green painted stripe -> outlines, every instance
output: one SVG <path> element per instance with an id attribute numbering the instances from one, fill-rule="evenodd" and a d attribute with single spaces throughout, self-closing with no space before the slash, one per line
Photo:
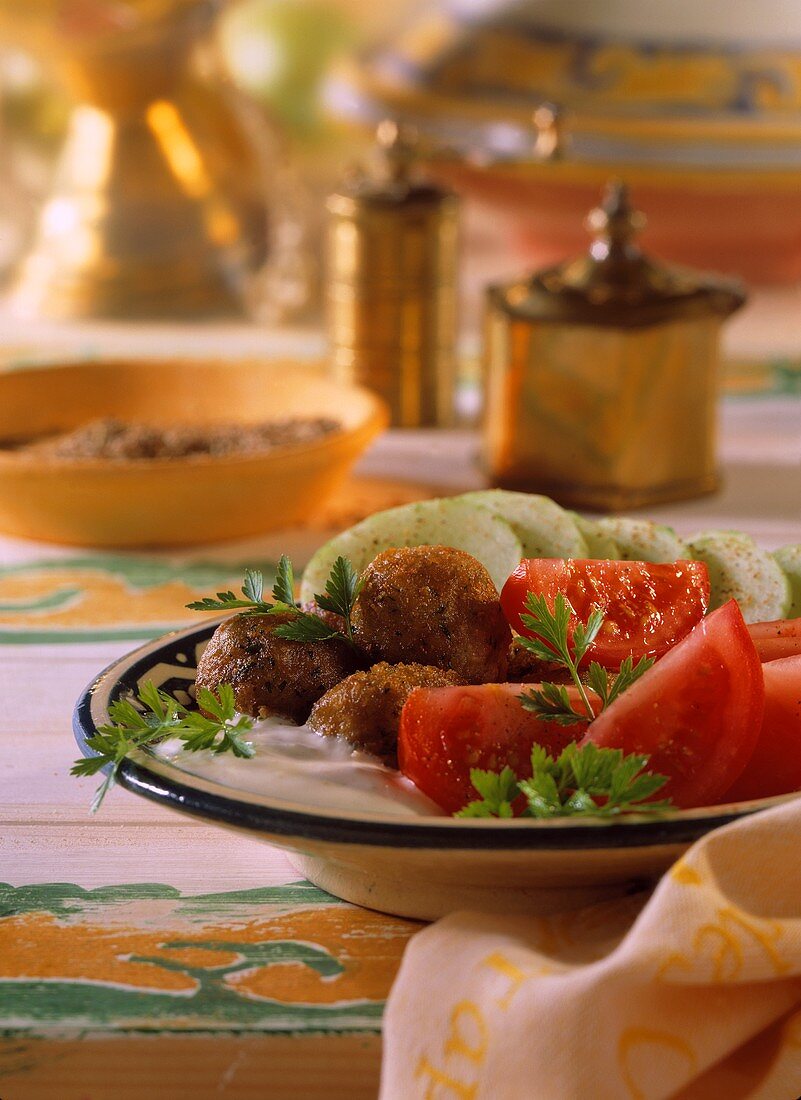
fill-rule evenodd
<path id="1" fill-rule="evenodd" d="M 86 889 L 71 883 L 46 883 L 16 886 L 0 882 L 0 918 L 31 911 L 48 912 L 56 916 L 76 914 L 108 904 L 124 902 L 170 899 L 177 901 L 176 913 L 190 915 L 219 913 L 233 908 L 258 906 L 341 905 L 345 903 L 303 880 L 280 885 L 239 891 L 231 891 L 207 894 L 188 895 L 169 885 L 156 883 L 130 883 Z"/>
<path id="2" fill-rule="evenodd" d="M 160 943 L 154 955 L 131 955 L 128 961 L 186 977 L 186 990 L 140 989 L 120 981 L 73 979 L 0 979 L 0 1023 L 8 1036 L 45 1034 L 52 1038 L 56 1030 L 92 1028 L 105 1031 L 192 1032 L 210 1033 L 231 1032 L 302 1033 L 379 1032 L 384 1004 L 366 999 L 321 1005 L 310 1003 L 286 1003 L 238 992 L 230 976 L 271 965 L 299 964 L 317 973 L 321 981 L 334 981 L 346 969 L 335 953 L 321 945 L 287 938 L 256 941 L 181 937 Z M 30 912 L 48 912 L 59 917 L 91 916 L 102 921 L 104 910 L 136 901 L 172 901 L 171 916 L 188 919 L 187 929 L 203 918 L 206 938 L 214 917 L 228 920 L 228 934 L 240 923 L 278 914 L 293 907 L 344 904 L 303 880 L 287 884 L 246 890 L 187 895 L 166 883 L 133 883 L 87 889 L 68 883 L 43 883 L 16 887 L 0 883 L 0 916 L 8 917 Z M 217 965 L 195 966 L 174 957 L 173 952 L 194 948 L 234 957 Z"/>
<path id="3" fill-rule="evenodd" d="M 313 905 L 347 905 L 342 900 L 322 890 L 308 882 L 302 880 L 284 885 L 201 895 L 182 895 L 179 912 L 183 914 L 205 914 L 211 911 L 220 913 L 233 907 L 260 905 L 302 906 Z"/>
<path id="4" fill-rule="evenodd" d="M 76 587 L 63 587 L 51 593 L 34 600 L 9 602 L 0 602 L 0 613 L 22 613 L 44 611 L 62 608 L 83 594 L 84 590 Z"/>
<path id="5" fill-rule="evenodd" d="M 127 884 L 96 888 L 88 890 L 69 883 L 50 883 L 16 886 L 6 883 L 0 883 L 0 918 L 32 911 L 48 912 L 57 916 L 82 912 L 89 903 L 162 899 L 181 899 L 181 893 L 176 888 L 161 884 Z"/>
<path id="6" fill-rule="evenodd" d="M 222 983 L 222 977 L 240 969 L 252 969 L 253 963 L 244 963 L 239 967 L 226 968 L 213 972 L 191 971 L 193 977 L 197 975 L 199 986 L 195 993 L 136 991 L 98 983 L 59 981 L 0 981 L 0 1023 L 5 1034 L 17 1036 L 48 1024 L 65 1030 L 88 1027 L 114 1031 L 145 1030 L 152 1032 L 182 1032 L 186 1029 L 203 1032 L 244 1031 L 275 1032 L 279 1033 L 379 1031 L 385 1003 L 368 1001 L 320 1006 L 304 1004 L 294 1005 L 238 995 Z"/>
<path id="7" fill-rule="evenodd" d="M 148 640 L 158 637 L 162 634 L 191 625 L 191 620 L 176 624 L 94 630 L 89 629 L 65 631 L 51 630 L 8 630 L 0 629 L 0 645 L 63 644 L 75 644 L 127 640 Z"/>
<path id="8" fill-rule="evenodd" d="M 173 581 L 181 581 L 198 590 L 226 581 L 242 577 L 247 568 L 260 570 L 273 581 L 277 563 L 271 560 L 252 560 L 244 562 L 199 560 L 195 561 L 168 561 L 143 557 L 108 554 L 97 554 L 14 563 L 0 567 L 0 577 L 32 572 L 43 573 L 67 570 L 87 570 L 103 572 L 122 578 L 133 587 L 147 588 Z"/>
<path id="9" fill-rule="evenodd" d="M 274 583 L 276 566 L 274 561 L 252 561 L 248 563 L 202 561 L 183 563 L 172 563 L 141 558 L 127 558 L 116 554 L 43 560 L 0 566 L 0 577 L 41 572 L 87 569 L 122 578 L 134 588 L 147 588 L 177 580 L 198 591 L 226 584 L 234 584 L 243 577 L 247 567 L 259 570 L 264 574 L 266 587 Z M 23 627 L 0 628 L 0 646 L 42 644 L 64 645 L 113 641 L 148 640 L 203 619 L 197 616 L 176 623 L 129 625 L 114 627 L 86 627 L 74 629 L 27 629 Z M 81 594 L 81 589 L 69 587 L 25 604 L 16 603 L 0 604 L 0 612 L 36 612 L 60 607 Z"/>

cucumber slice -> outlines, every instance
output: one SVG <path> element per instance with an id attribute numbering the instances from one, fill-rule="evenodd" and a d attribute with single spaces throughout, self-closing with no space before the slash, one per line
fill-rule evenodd
<path id="1" fill-rule="evenodd" d="M 592 559 L 603 559 L 616 560 L 622 557 L 618 543 L 594 521 L 575 513 L 571 514 L 587 545 L 587 556 Z"/>
<path id="2" fill-rule="evenodd" d="M 305 569 L 301 583 L 300 596 L 302 601 L 311 600 L 315 593 L 323 592 L 334 561 L 340 554 L 348 558 L 359 573 L 382 551 L 390 548 L 423 545 L 446 545 L 465 550 L 483 563 L 499 590 L 523 557 L 521 543 L 509 524 L 478 504 L 458 498 L 446 498 L 413 503 L 374 514 L 328 542 L 315 553 Z"/>
<path id="3" fill-rule="evenodd" d="M 791 602 L 787 613 L 789 617 L 801 617 L 801 545 L 796 544 L 782 547 L 772 555 L 783 571 L 789 583 L 791 592 Z"/>
<path id="4" fill-rule="evenodd" d="M 586 541 L 580 531 L 572 513 L 566 511 L 548 497 L 512 491 L 498 489 L 471 492 L 461 495 L 458 499 L 487 509 L 510 526 L 520 540 L 524 557 L 585 558 L 588 553 Z"/>
<path id="5" fill-rule="evenodd" d="M 689 558 L 691 555 L 685 542 L 678 537 L 672 528 L 646 520 L 623 517 L 605 517 L 595 522 L 601 531 L 617 543 L 620 551 L 619 557 L 623 560 L 637 560 L 657 563 Z"/>
<path id="6" fill-rule="evenodd" d="M 758 547 L 751 538 L 739 532 L 721 531 L 701 532 L 688 541 L 693 557 L 707 565 L 711 586 L 711 610 L 733 597 L 737 600 L 746 622 L 755 622 L 784 618 L 791 603 L 790 584 L 782 569 L 772 555 Z"/>

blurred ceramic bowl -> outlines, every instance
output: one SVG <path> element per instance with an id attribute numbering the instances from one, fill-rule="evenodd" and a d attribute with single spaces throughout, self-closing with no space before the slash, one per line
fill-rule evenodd
<path id="1" fill-rule="evenodd" d="M 0 440 L 23 440 L 72 429 L 100 417 L 156 425 L 234 423 L 246 425 L 288 417 L 327 417 L 340 421 L 341 429 L 311 441 L 244 455 L 149 459 L 54 459 L 22 451 L 0 450 L 0 531 L 6 534 L 74 545 L 105 547 L 155 547 L 191 545 L 252 535 L 285 527 L 305 517 L 339 485 L 361 453 L 388 422 L 383 403 L 366 390 L 333 382 L 323 370 L 294 362 L 242 360 L 230 362 L 184 359 L 163 361 L 117 361 L 58 365 L 0 373 Z"/>
<path id="2" fill-rule="evenodd" d="M 513 224 L 516 242 L 534 263 L 549 263 L 583 248 L 582 220 L 606 179 L 617 174 L 636 187 L 637 203 L 650 217 L 646 245 L 667 259 L 739 275 L 759 283 L 790 281 L 801 277 L 801 8 L 787 0 L 770 0 L 762 5 L 678 0 L 670 5 L 642 5 L 633 0 L 486 2 L 463 0 L 425 9 L 407 33 L 333 81 L 328 96 L 336 112 L 370 123 L 389 113 L 417 126 L 435 168 L 444 180 L 486 203 Z M 560 108 L 556 150 L 552 125 L 535 153 L 534 112 L 545 104 Z"/>

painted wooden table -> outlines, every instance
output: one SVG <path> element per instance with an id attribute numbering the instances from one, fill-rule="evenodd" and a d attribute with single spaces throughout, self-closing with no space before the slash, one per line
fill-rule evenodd
<path id="1" fill-rule="evenodd" d="M 301 562 L 328 531 L 374 509 L 441 489 L 451 491 L 480 485 L 473 434 L 387 435 L 362 462 L 358 478 L 306 530 L 176 556 L 92 553 L 0 540 L 0 880 L 0 1100 L 175 1100 L 223 1097 L 372 1098 L 377 1092 L 382 1007 L 414 924 L 343 904 L 296 877 L 281 851 L 257 838 L 201 823 L 116 789 L 96 819 L 87 813 L 94 782 L 69 778 L 68 769 L 77 754 L 70 728 L 71 704 L 98 670 L 142 640 L 188 620 L 184 605 L 199 594 L 237 583 L 245 564 L 268 569 L 284 549 Z M 801 539 L 801 423 L 797 398 L 730 399 L 724 413 L 725 492 L 715 498 L 652 513 L 687 532 L 702 526 L 736 526 L 755 533 L 767 547 Z"/>
<path id="2" fill-rule="evenodd" d="M 7 541 L 0 543 L 0 850 L 0 1026 L 0 1097 L 4 1100 L 103 1100 L 147 1095 L 172 1099 L 223 1095 L 271 1097 L 371 1097 L 377 1091 L 382 1007 L 413 924 L 346 905 L 297 878 L 281 851 L 252 836 L 230 833 L 115 790 L 95 819 L 87 813 L 93 783 L 67 775 L 77 751 L 70 730 L 71 704 L 97 671 L 141 641 L 192 619 L 184 604 L 204 593 L 237 585 L 247 564 L 271 573 L 278 554 L 288 548 L 299 564 L 326 533 L 380 507 L 426 495 L 423 487 L 375 478 L 352 482 L 308 530 L 182 557 L 88 553 Z"/>

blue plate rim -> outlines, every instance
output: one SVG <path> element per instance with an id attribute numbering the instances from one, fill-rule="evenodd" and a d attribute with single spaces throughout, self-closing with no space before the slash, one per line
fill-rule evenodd
<path id="1" fill-rule="evenodd" d="M 311 813 L 247 801 L 197 788 L 126 759 L 119 768 L 118 781 L 122 787 L 160 804 L 170 806 L 196 817 L 280 838 L 375 847 L 518 851 L 565 851 L 676 846 L 689 844 L 712 830 L 774 805 L 780 798 L 713 812 L 681 811 L 658 819 L 632 817 L 626 821 L 585 823 L 483 821 L 479 819 L 455 822 L 451 817 L 422 822 L 416 819 L 383 821 L 379 818 L 345 818 L 325 813 Z M 170 632 L 145 643 L 107 665 L 91 680 L 75 702 L 72 719 L 73 733 L 80 752 L 85 757 L 94 756 L 86 741 L 97 730 L 91 711 L 94 695 L 104 685 L 112 696 L 124 683 L 123 673 L 135 680 L 174 641 L 201 642 L 211 635 L 221 619 Z"/>

